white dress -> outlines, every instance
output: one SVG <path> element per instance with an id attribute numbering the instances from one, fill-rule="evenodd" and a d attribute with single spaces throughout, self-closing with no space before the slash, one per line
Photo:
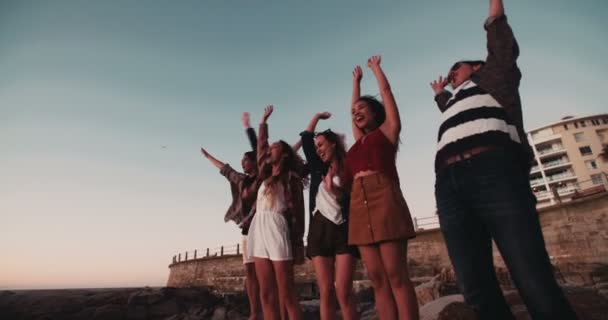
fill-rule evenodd
<path id="1" fill-rule="evenodd" d="M 247 237 L 247 254 L 249 257 L 270 259 L 272 261 L 284 261 L 293 259 L 290 239 L 288 225 L 283 213 L 287 208 L 283 187 L 280 183 L 275 185 L 276 189 L 273 196 L 274 200 L 274 206 L 265 194 L 266 186 L 263 182 L 258 190 L 256 206 L 256 212 L 252 220 Z"/>

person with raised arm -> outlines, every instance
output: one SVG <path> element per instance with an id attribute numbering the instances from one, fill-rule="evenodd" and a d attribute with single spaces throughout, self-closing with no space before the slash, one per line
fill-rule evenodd
<path id="1" fill-rule="evenodd" d="M 401 129 L 401 123 L 397 106 L 387 79 L 380 65 L 381 60 L 380 56 L 372 56 L 368 61 L 368 66 L 372 71 L 377 81 L 383 103 L 371 96 L 360 96 L 360 83 L 363 73 L 359 66 L 355 67 L 353 74 L 353 91 L 351 108 L 352 128 L 356 142 L 347 153 L 347 166 L 352 180 L 348 239 L 350 244 L 358 246 L 361 256 L 374 290 L 377 311 L 380 319 L 404 319 L 415 320 L 419 318 L 417 300 L 413 285 L 410 280 L 407 265 L 407 240 L 416 236 L 408 207 L 402 193 L 396 166 L 396 157 Z"/>
<path id="2" fill-rule="evenodd" d="M 441 76 L 430 84 L 441 114 L 435 162 L 436 179 L 435 192 L 440 225 L 456 275 L 458 284 L 467 304 L 473 308 L 481 319 L 515 319 L 503 295 L 494 270 L 492 240 L 496 243 L 513 281 L 525 303 L 532 319 L 576 319 L 576 316 L 557 283 L 545 245 L 536 207 L 536 199 L 531 189 L 528 176 L 531 166 L 532 154 L 524 129 L 519 89 L 521 74 L 517 64 L 519 46 L 507 21 L 502 0 L 490 0 L 489 15 L 484 26 L 487 33 L 487 56 L 485 60 L 468 60 L 456 62 L 450 69 L 447 77 Z M 450 83 L 453 93 L 444 89 Z"/>
<path id="3" fill-rule="evenodd" d="M 249 320 L 254 320 L 258 319 L 259 309 L 260 304 L 259 299 L 259 286 L 255 271 L 255 267 L 253 258 L 247 255 L 247 237 L 250 219 L 255 213 L 255 202 L 259 185 L 257 178 L 257 168 L 256 161 L 257 139 L 254 129 L 250 128 L 249 113 L 245 112 L 241 118 L 253 151 L 245 152 L 241 161 L 243 173 L 239 173 L 228 164 L 222 162 L 211 155 L 203 147 L 201 150 L 202 154 L 215 166 L 219 169 L 221 174 L 226 177 L 230 184 L 232 196 L 232 202 L 224 217 L 225 222 L 233 221 L 240 226 L 242 235 L 243 261 L 246 272 L 246 290 L 249 302 L 250 310 Z"/>
<path id="4" fill-rule="evenodd" d="M 320 314 L 322 320 L 336 319 L 335 298 L 336 296 L 342 313 L 342 319 L 349 320 L 358 319 L 352 288 L 354 268 L 358 253 L 356 247 L 348 245 L 348 223 L 349 191 L 345 164 L 346 152 L 343 137 L 329 130 L 314 133 L 319 120 L 327 119 L 332 115 L 328 112 L 322 112 L 314 115 L 307 127 L 300 135 L 303 149 L 310 174 L 309 201 L 310 220 L 308 231 L 306 253 L 312 260 L 320 293 Z"/>
<path id="5" fill-rule="evenodd" d="M 248 255 L 254 258 L 256 271 L 260 285 L 260 292 L 264 319 L 276 320 L 281 318 L 281 312 L 279 306 L 279 300 L 285 307 L 290 320 L 302 320 L 302 314 L 295 290 L 293 268 L 294 264 L 303 264 L 304 256 L 303 238 L 304 234 L 304 206 L 303 189 L 305 180 L 304 173 L 305 164 L 289 144 L 281 140 L 269 145 L 268 140 L 268 130 L 267 121 L 273 111 L 273 106 L 267 106 L 258 131 L 257 158 L 259 187 L 256 204 L 256 213 L 252 219 L 248 235 Z"/>

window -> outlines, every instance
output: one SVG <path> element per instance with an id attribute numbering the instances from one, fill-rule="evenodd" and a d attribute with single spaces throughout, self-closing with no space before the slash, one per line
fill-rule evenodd
<path id="1" fill-rule="evenodd" d="M 598 168 L 597 164 L 595 160 L 586 160 L 585 163 L 586 167 L 590 170 L 598 169 Z"/>
<path id="2" fill-rule="evenodd" d="M 598 130 L 597 133 L 598 136 L 600 141 L 605 142 L 603 141 L 608 141 L 608 130 L 604 130 L 606 129 L 602 130 Z"/>
<path id="3" fill-rule="evenodd" d="M 592 155 L 593 154 L 591 148 L 588 146 L 583 146 L 585 147 L 580 147 L 579 150 L 582 156 Z"/>
<path id="4" fill-rule="evenodd" d="M 574 124 L 575 128 L 578 128 L 579 127 L 577 122 L 572 123 Z"/>
<path id="5" fill-rule="evenodd" d="M 563 126 L 565 130 L 568 130 L 568 124 L 564 124 Z"/>
<path id="6" fill-rule="evenodd" d="M 594 185 L 598 185 L 603 184 L 603 179 L 602 174 L 594 174 L 590 176 L 592 177 L 591 178 L 592 182 Z"/>
<path id="7" fill-rule="evenodd" d="M 578 132 L 580 133 L 575 133 L 574 136 L 576 142 L 580 142 L 585 140 L 584 133 L 582 132 Z"/>
<path id="8" fill-rule="evenodd" d="M 586 127 L 586 125 L 585 121 L 580 121 L 580 126 L 582 127 Z"/>
<path id="9" fill-rule="evenodd" d="M 602 120 L 604 124 L 608 124 L 608 118 L 603 118 Z"/>
<path id="10" fill-rule="evenodd" d="M 591 121 L 594 126 L 596 126 L 600 124 L 599 120 L 595 119 L 592 119 Z"/>

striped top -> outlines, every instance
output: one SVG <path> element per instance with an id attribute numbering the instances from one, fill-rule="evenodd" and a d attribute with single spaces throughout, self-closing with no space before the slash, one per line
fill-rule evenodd
<path id="1" fill-rule="evenodd" d="M 489 145 L 502 146 L 520 145 L 521 141 L 517 128 L 510 119 L 505 109 L 486 91 L 470 80 L 460 85 L 448 101 L 441 117 L 441 124 L 439 128 L 435 163 L 436 169 L 450 157 L 476 147 Z"/>

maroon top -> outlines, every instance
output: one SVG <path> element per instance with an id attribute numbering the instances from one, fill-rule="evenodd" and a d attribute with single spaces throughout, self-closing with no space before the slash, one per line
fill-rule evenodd
<path id="1" fill-rule="evenodd" d="M 368 170 L 371 171 L 376 171 L 384 174 L 388 177 L 398 180 L 398 176 L 395 163 L 396 151 L 396 147 L 383 133 L 379 128 L 377 128 L 359 139 L 349 150 L 346 158 L 346 162 L 349 173 L 353 178 L 359 172 Z"/>

